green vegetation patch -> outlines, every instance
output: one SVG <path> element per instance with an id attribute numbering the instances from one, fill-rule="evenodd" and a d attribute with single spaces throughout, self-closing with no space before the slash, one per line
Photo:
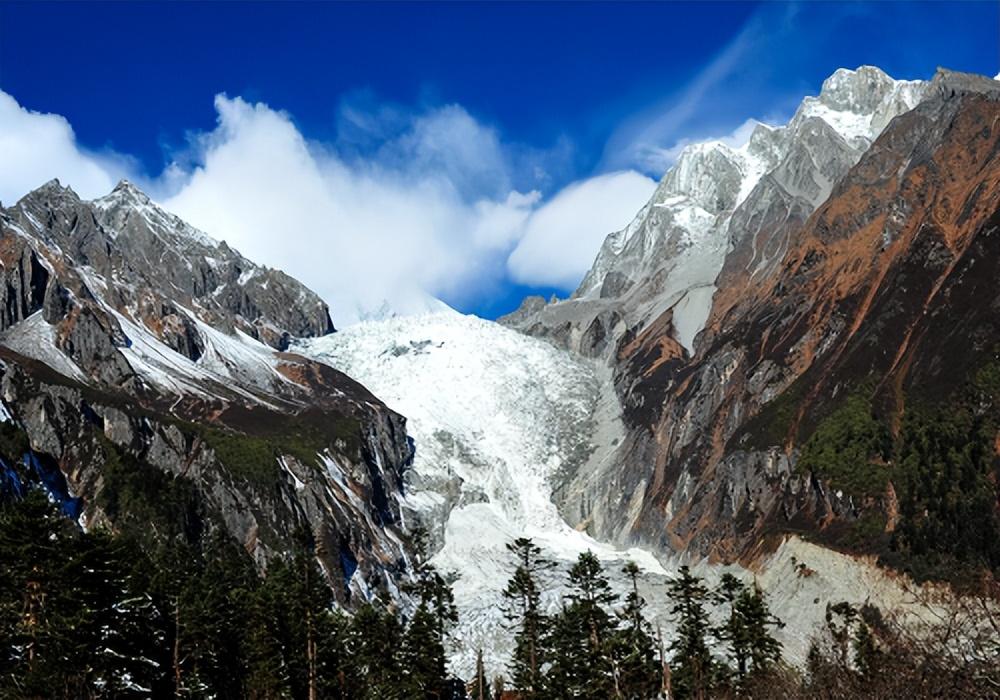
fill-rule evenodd
<path id="1" fill-rule="evenodd" d="M 95 431 L 101 449 L 103 485 L 97 497 L 97 504 L 119 528 L 144 540 L 181 536 L 188 541 L 196 541 L 204 530 L 203 514 L 194 484 L 189 480 L 174 476 L 138 459 L 115 445 L 100 432 Z"/>
<path id="2" fill-rule="evenodd" d="M 893 443 L 889 431 L 873 414 L 871 402 L 867 392 L 862 390 L 849 395 L 843 405 L 824 419 L 803 446 L 797 465 L 800 470 L 812 472 L 828 480 L 833 487 L 860 497 L 875 496 L 882 494 L 891 475 L 889 465 Z"/>
<path id="3" fill-rule="evenodd" d="M 800 406 L 806 395 L 806 383 L 801 376 L 770 402 L 761 407 L 760 412 L 748 422 L 740 440 L 741 445 L 754 449 L 766 449 L 773 446 L 784 444 L 794 423 Z"/>
<path id="4" fill-rule="evenodd" d="M 305 465 L 318 466 L 318 454 L 332 447 L 352 455 L 360 452 L 361 428 L 358 420 L 349 416 L 306 412 L 295 416 L 275 415 L 269 428 L 256 434 L 246 434 L 229 428 L 188 423 L 183 428 L 200 436 L 234 477 L 242 479 L 253 485 L 267 487 L 277 484 L 280 478 L 279 456 L 288 455 Z"/>

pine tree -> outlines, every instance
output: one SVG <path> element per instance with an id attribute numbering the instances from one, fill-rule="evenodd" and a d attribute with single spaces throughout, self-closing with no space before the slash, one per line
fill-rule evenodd
<path id="1" fill-rule="evenodd" d="M 727 647 L 729 655 L 735 666 L 735 681 L 737 688 L 745 687 L 749 676 L 761 677 L 766 674 L 781 657 L 781 645 L 771 634 L 769 628 L 783 626 L 780 620 L 771 614 L 761 591 L 756 585 L 749 587 L 730 574 L 724 574 L 713 596 L 718 604 L 728 607 L 729 615 L 715 631 L 715 637 Z"/>
<path id="2" fill-rule="evenodd" d="M 296 545 L 291 561 L 273 561 L 263 585 L 266 603 L 273 618 L 271 625 L 272 640 L 263 639 L 262 651 L 267 654 L 269 649 L 280 649 L 280 662 L 277 667 L 293 696 L 314 700 L 321 695 L 321 655 L 320 644 L 324 641 L 333 600 L 331 590 L 316 562 L 315 544 L 309 531 L 302 530 L 295 535 Z M 272 667 L 277 660 L 272 658 Z"/>
<path id="3" fill-rule="evenodd" d="M 491 693 L 484 666 L 482 648 L 477 649 L 475 676 L 470 686 L 468 694 L 471 700 L 490 700 Z"/>
<path id="4" fill-rule="evenodd" d="M 446 698 L 447 679 L 445 650 L 436 617 L 428 605 L 422 602 L 417 608 L 406 629 L 402 650 L 402 661 L 408 697 L 435 698 Z"/>
<path id="5" fill-rule="evenodd" d="M 528 538 L 518 538 L 506 548 L 515 555 L 518 564 L 503 593 L 507 603 L 504 610 L 507 619 L 516 625 L 515 647 L 510 666 L 514 687 L 527 699 L 536 697 L 542 687 L 541 669 L 546 660 L 546 651 L 543 638 L 546 617 L 541 611 L 539 575 L 554 565 L 541 557 L 541 549 Z"/>
<path id="6" fill-rule="evenodd" d="M 397 700 L 404 697 L 401 651 L 403 632 L 398 618 L 390 612 L 378 609 L 369 603 L 356 610 L 351 622 L 346 653 L 347 665 L 346 672 L 338 675 L 341 697 L 362 700 Z"/>
<path id="7" fill-rule="evenodd" d="M 878 671 L 882 661 L 882 654 L 875 637 L 866 623 L 860 621 L 853 640 L 854 661 L 859 673 L 865 678 L 873 678 Z"/>
<path id="8" fill-rule="evenodd" d="M 671 682 L 675 697 L 679 700 L 690 698 L 701 700 L 706 697 L 713 685 L 714 667 L 707 640 L 711 627 L 705 603 L 709 593 L 701 579 L 692 574 L 686 565 L 679 568 L 679 575 L 668 584 L 668 594 L 672 603 L 671 612 L 677 624 L 677 636 L 669 647 L 673 654 L 671 662 Z"/>
<path id="9" fill-rule="evenodd" d="M 250 559 L 240 547 L 220 530 L 214 533 L 205 547 L 202 564 L 198 567 L 197 574 L 189 580 L 182 598 L 186 612 L 185 637 L 196 675 L 220 698 L 238 698 L 246 696 L 243 680 L 248 676 L 246 627 L 252 616 L 252 601 L 260 581 Z"/>
<path id="10" fill-rule="evenodd" d="M 612 618 L 606 607 L 618 598 L 612 591 L 598 559 L 591 551 L 581 554 L 569 573 L 570 592 L 566 595 L 568 602 L 555 622 L 552 635 L 552 662 L 547 685 L 547 697 L 588 698 L 608 698 L 620 695 L 615 683 L 615 671 L 610 651 L 610 644 L 614 626 Z"/>
<path id="11" fill-rule="evenodd" d="M 3 688 L 18 689 L 10 694 L 34 697 L 85 694 L 88 683 L 88 643 L 94 631 L 89 609 L 79 607 L 74 597 L 79 591 L 75 586 L 81 557 L 71 525 L 38 489 L 30 489 L 23 500 L 6 505 L 0 512 L 0 553 L 4 557 L 0 570 L 0 591 L 4 592 L 0 606 L 0 624 L 9 643 L 2 652 Z"/>
<path id="12" fill-rule="evenodd" d="M 452 696 L 453 684 L 447 673 L 445 644 L 448 634 L 458 618 L 450 580 L 439 573 L 429 561 L 426 531 L 417 528 L 411 535 L 416 565 L 413 580 L 405 589 L 417 598 L 417 606 L 406 627 L 402 648 L 402 666 L 407 691 L 414 697 L 444 698 Z"/>
<path id="13" fill-rule="evenodd" d="M 282 606 L 279 601 L 280 593 L 274 585 L 265 580 L 253 595 L 249 606 L 250 614 L 247 626 L 245 649 L 247 668 L 246 688 L 248 697 L 252 700 L 262 700 L 287 696 L 288 692 L 288 672 L 286 667 L 284 650 L 282 641 L 284 637 L 280 622 Z"/>
<path id="14" fill-rule="evenodd" d="M 84 534 L 76 540 L 77 574 L 74 581 L 73 604 L 89 613 L 87 624 L 73 632 L 89 650 L 81 661 L 91 665 L 91 687 L 99 687 L 104 694 L 116 697 L 146 697 L 155 689 L 163 674 L 163 666 L 155 660 L 163 639 L 158 629 L 152 601 L 132 572 L 136 562 L 143 560 L 148 567 L 148 559 L 128 542 L 103 531 Z"/>
<path id="15" fill-rule="evenodd" d="M 656 643 L 652 636 L 649 625 L 642 613 L 646 603 L 639 593 L 638 588 L 639 567 L 633 562 L 628 562 L 621 571 L 630 579 L 631 589 L 625 599 L 625 606 L 619 613 L 622 627 L 615 632 L 612 638 L 612 654 L 615 661 L 618 688 L 621 697 L 634 699 L 655 697 L 662 685 L 661 666 L 656 657 Z"/>

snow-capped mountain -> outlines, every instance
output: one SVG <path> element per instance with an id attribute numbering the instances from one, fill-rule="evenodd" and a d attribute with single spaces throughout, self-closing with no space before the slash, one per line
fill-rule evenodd
<path id="1" fill-rule="evenodd" d="M 322 563 L 341 601 L 377 586 L 393 587 L 405 555 L 394 497 L 411 454 L 402 417 L 389 410 L 358 383 L 324 365 L 284 352 L 293 337 L 322 335 L 334 330 L 326 306 L 315 294 L 284 273 L 255 264 L 154 204 L 134 186 L 124 181 L 105 197 L 86 202 L 54 180 L 0 212 L 0 399 L 26 434 L 35 460 L 68 482 L 65 491 L 82 500 L 81 523 L 114 526 L 116 517 L 129 517 L 101 506 L 112 498 L 105 470 L 117 460 L 131 460 L 143 474 L 183 478 L 195 487 L 200 518 L 222 526 L 264 566 L 269 557 L 286 551 L 297 528 L 307 526 L 323 546 Z"/>
<path id="2" fill-rule="evenodd" d="M 570 299 L 549 306 L 530 317 L 531 333 L 557 335 L 567 321 L 573 329 L 566 339 L 570 346 L 587 353 L 607 351 L 606 336 L 638 331 L 670 309 L 674 338 L 692 355 L 696 336 L 707 321 L 718 277 L 728 253 L 747 236 L 753 237 L 753 270 L 757 274 L 780 257 L 784 249 L 780 237 L 760 238 L 756 232 L 780 214 L 793 219 L 804 218 L 826 199 L 836 182 L 852 167 L 892 118 L 913 108 L 925 90 L 925 82 L 894 80 L 877 68 L 865 66 L 855 70 L 839 70 L 825 81 L 818 97 L 805 97 L 788 124 L 777 128 L 758 123 L 746 144 L 735 148 L 719 140 L 692 144 L 683 149 L 673 167 L 665 174 L 649 202 L 626 228 L 608 235 L 592 267 Z M 527 329 L 516 315 L 507 321 Z"/>

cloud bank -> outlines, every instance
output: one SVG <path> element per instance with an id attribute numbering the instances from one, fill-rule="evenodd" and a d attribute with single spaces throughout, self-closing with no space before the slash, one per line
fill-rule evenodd
<path id="1" fill-rule="evenodd" d="M 77 144 L 74 132 L 68 121 L 59 115 L 34 112 L 21 107 L 13 97 L 0 90 L 0 200 L 6 204 L 12 203 L 31 190 L 56 177 L 65 183 L 71 183 L 81 196 L 89 198 L 106 194 L 127 170 L 125 159 L 112 154 L 104 155 L 86 151 Z"/>
<path id="2" fill-rule="evenodd" d="M 142 183 L 166 208 L 257 261 L 287 271 L 318 292 L 329 302 L 335 323 L 347 324 L 388 304 L 399 313 L 410 313 L 433 307 L 438 297 L 457 305 L 471 304 L 509 281 L 572 290 L 589 267 L 605 235 L 626 225 L 653 191 L 653 180 L 625 170 L 574 182 L 546 199 L 541 193 L 553 155 L 502 142 L 496 130 L 479 122 L 457 104 L 412 113 L 344 110 L 340 118 L 352 141 L 374 140 L 378 145 L 359 154 L 341 145 L 308 141 L 289 114 L 239 97 L 215 96 L 217 122 L 213 130 L 192 135 L 188 148 L 159 175 L 144 178 L 122 155 L 90 153 L 76 142 L 70 123 L 61 116 L 30 112 L 0 92 L 0 158 L 4 163 L 0 193 L 8 203 L 55 176 L 86 198 L 101 196 L 123 175 Z"/>
<path id="3" fill-rule="evenodd" d="M 522 284 L 538 286 L 552 286 L 568 289 L 575 287 L 592 264 L 596 254 L 608 233 L 622 229 L 654 193 L 656 182 L 633 171 L 622 171 L 598 176 L 569 185 L 541 207 L 532 213 L 523 229 L 523 234 L 508 260 L 508 268 L 513 278 Z"/>

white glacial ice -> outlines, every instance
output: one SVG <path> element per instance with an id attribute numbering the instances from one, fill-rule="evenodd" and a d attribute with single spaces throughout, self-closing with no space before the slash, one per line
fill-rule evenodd
<path id="1" fill-rule="evenodd" d="M 473 672 L 477 648 L 482 648 L 490 674 L 504 673 L 513 637 L 502 614 L 502 591 L 516 564 L 504 546 L 516 537 L 530 536 L 558 566 L 543 580 L 543 602 L 551 612 L 557 611 L 569 565 L 587 548 L 599 555 L 616 591 L 624 595 L 626 582 L 619 571 L 626 560 L 634 560 L 642 570 L 641 591 L 650 604 L 646 611 L 668 639 L 671 633 L 665 584 L 682 560 L 667 553 L 615 548 L 567 525 L 551 499 L 562 472 L 582 460 L 607 459 L 622 434 L 616 405 L 608 409 L 607 396 L 615 396 L 600 365 L 486 320 L 447 311 L 438 313 L 358 323 L 330 336 L 299 342 L 292 349 L 343 370 L 407 418 L 407 428 L 417 447 L 402 506 L 410 525 L 416 518 L 433 530 L 440 549 L 432 560 L 440 569 L 458 574 L 454 587 L 460 620 L 451 645 L 451 670 L 467 678 Z M 760 567 L 757 578 L 788 625 L 778 633 L 790 661 L 803 662 L 813 632 L 821 625 L 827 601 L 898 603 L 900 589 L 875 567 L 792 538 Z M 756 574 L 740 568 L 690 561 L 697 572 L 712 582 L 725 570 L 748 579 Z M 816 571 L 809 578 L 798 574 L 797 563 Z"/>

